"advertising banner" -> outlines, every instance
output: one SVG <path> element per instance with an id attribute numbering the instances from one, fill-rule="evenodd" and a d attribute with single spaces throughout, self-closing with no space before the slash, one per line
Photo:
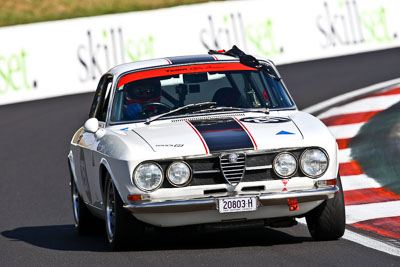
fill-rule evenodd
<path id="1" fill-rule="evenodd" d="M 0 105 L 62 95 L 94 91 L 100 76 L 113 66 L 128 62 L 153 58 L 206 53 L 210 49 L 229 49 L 235 44 L 247 53 L 270 59 L 278 64 L 297 62 L 390 48 L 399 46 L 400 17 L 396 14 L 400 6 L 400 2 L 395 0 L 310 0 L 306 1 L 286 0 L 274 1 L 268 0 L 214 2 L 155 10 L 82 18 L 0 28 Z"/>

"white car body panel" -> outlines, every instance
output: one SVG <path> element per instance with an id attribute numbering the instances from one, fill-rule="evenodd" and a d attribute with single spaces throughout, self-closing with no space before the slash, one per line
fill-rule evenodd
<path id="1" fill-rule="evenodd" d="M 267 114 L 256 112 L 224 112 L 217 115 L 200 115 L 170 119 L 162 119 L 146 124 L 142 122 L 112 125 L 109 121 L 102 124 L 96 133 L 87 132 L 82 128 L 78 130 L 72 139 L 68 158 L 75 181 L 83 200 L 95 215 L 102 216 L 104 212 L 104 170 L 110 174 L 125 205 L 137 219 L 153 225 L 165 227 L 196 224 L 221 222 L 225 220 L 246 219 L 262 219 L 303 215 L 320 204 L 327 198 L 331 198 L 338 189 L 333 187 L 332 191 L 320 193 L 322 198 L 300 204 L 300 210 L 289 211 L 287 203 L 259 207 L 256 211 L 225 214 L 219 213 L 216 205 L 213 210 L 205 210 L 181 212 L 165 211 L 161 213 L 139 212 L 147 203 L 151 204 L 170 203 L 174 201 L 187 201 L 199 199 L 207 200 L 236 195 L 253 195 L 258 197 L 275 195 L 280 199 L 284 199 L 285 193 L 297 192 L 302 193 L 316 190 L 318 180 L 329 180 L 336 179 L 338 172 L 337 145 L 335 140 L 321 121 L 311 115 L 298 111 L 295 106 L 289 110 L 271 111 Z M 222 117 L 236 120 L 255 147 L 240 150 L 249 156 L 261 153 L 276 153 L 282 151 L 302 150 L 312 147 L 322 148 L 329 157 L 329 167 L 323 175 L 315 179 L 295 176 L 288 179 L 277 179 L 264 181 L 242 182 L 234 186 L 227 183 L 180 187 L 161 188 L 152 192 L 142 192 L 131 179 L 137 165 L 144 161 L 183 160 L 190 158 L 207 158 L 216 157 L 224 151 L 212 151 L 200 135 L 189 123 L 200 121 L 212 121 Z M 140 69 L 168 65 L 168 59 L 157 59 L 121 65 L 108 71 L 113 78 L 113 87 L 120 75 Z M 128 195 L 141 195 L 146 201 L 138 203 L 128 201 Z M 206 194 L 206 190 L 226 190 L 226 193 L 214 193 Z M 218 59 L 232 61 L 232 57 L 217 55 Z M 265 188 L 258 191 L 251 191 L 252 187 Z"/>

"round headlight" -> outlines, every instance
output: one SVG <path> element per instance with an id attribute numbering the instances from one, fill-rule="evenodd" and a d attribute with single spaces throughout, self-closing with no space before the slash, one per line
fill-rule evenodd
<path id="1" fill-rule="evenodd" d="M 173 162 L 169 167 L 167 171 L 167 177 L 171 184 L 178 186 L 182 186 L 188 183 L 191 177 L 191 170 L 189 166 L 185 163 L 183 162 Z"/>
<path id="2" fill-rule="evenodd" d="M 326 154 L 326 153 L 319 149 L 309 149 L 305 151 L 304 151 L 301 156 L 300 163 L 301 169 L 305 175 L 315 178 L 322 175 L 326 170 L 328 166 L 328 158 Z"/>
<path id="3" fill-rule="evenodd" d="M 144 163 L 139 165 L 136 169 L 134 173 L 134 181 L 137 187 L 142 190 L 145 191 L 152 191 L 160 187 L 162 183 L 163 179 L 163 173 L 161 168 L 158 164 L 152 163 Z"/>
<path id="4" fill-rule="evenodd" d="M 273 164 L 273 168 L 276 174 L 281 177 L 288 177 L 292 175 L 296 172 L 297 167 L 297 163 L 295 158 L 292 154 L 285 152 L 278 154 L 275 158 Z"/>

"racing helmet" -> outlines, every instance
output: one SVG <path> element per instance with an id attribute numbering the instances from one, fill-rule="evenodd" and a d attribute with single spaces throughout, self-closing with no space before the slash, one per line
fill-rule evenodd
<path id="1" fill-rule="evenodd" d="M 142 104 L 152 102 L 159 102 L 161 98 L 161 85 L 160 80 L 156 79 L 145 79 L 131 82 L 125 85 L 124 91 L 126 103 L 128 105 L 137 103 Z"/>

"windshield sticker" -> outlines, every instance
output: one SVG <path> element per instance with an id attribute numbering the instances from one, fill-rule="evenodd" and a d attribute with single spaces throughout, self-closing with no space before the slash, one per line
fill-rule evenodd
<path id="1" fill-rule="evenodd" d="M 279 117 L 246 117 L 248 118 L 244 118 L 240 119 L 240 121 L 248 123 L 279 123 L 290 122 L 291 120 L 287 118 Z"/>
<path id="2" fill-rule="evenodd" d="M 252 67 L 248 67 L 240 63 L 220 63 L 218 64 L 210 64 L 192 65 L 181 67 L 183 66 L 177 67 L 171 67 L 137 72 L 125 75 L 119 79 L 117 87 L 118 88 L 123 85 L 133 81 L 150 78 L 166 76 L 171 75 L 188 73 L 220 71 L 248 70 L 258 70 Z"/>
<path id="3" fill-rule="evenodd" d="M 275 135 L 292 135 L 296 133 L 293 133 L 285 131 L 283 131 L 283 130 L 279 132 Z"/>

